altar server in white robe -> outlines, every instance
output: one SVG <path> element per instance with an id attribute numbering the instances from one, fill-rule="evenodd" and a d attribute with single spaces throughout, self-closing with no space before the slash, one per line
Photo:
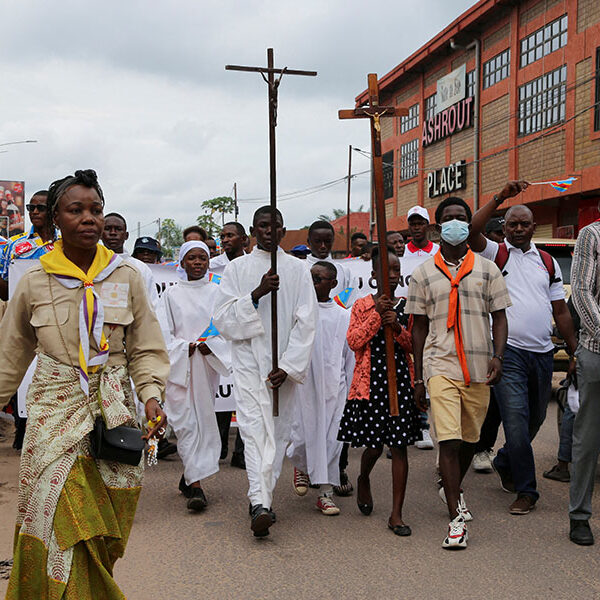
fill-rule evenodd
<path id="1" fill-rule="evenodd" d="M 325 261 L 335 264 L 337 271 L 337 284 L 331 292 L 331 298 L 345 308 L 350 308 L 357 296 L 358 290 L 358 280 L 347 267 L 339 262 L 334 263 L 331 253 L 335 239 L 335 234 L 333 226 L 328 221 L 314 221 L 309 228 L 307 242 L 310 252 L 307 256 L 306 261 L 306 266 L 310 269 L 317 261 Z"/>
<path id="2" fill-rule="evenodd" d="M 237 398 L 237 420 L 245 446 L 245 455 L 249 485 L 251 528 L 257 538 L 268 535 L 270 526 L 276 521 L 272 506 L 273 490 L 279 476 L 290 433 L 296 386 L 304 381 L 308 367 L 314 338 L 317 314 L 316 299 L 309 272 L 301 261 L 278 249 L 278 275 L 270 272 L 270 256 L 271 244 L 279 244 L 285 233 L 282 215 L 276 210 L 277 228 L 271 232 L 271 208 L 266 206 L 258 209 L 254 215 L 251 233 L 258 243 L 252 252 L 234 260 L 226 268 L 219 287 L 214 323 L 221 335 L 232 342 L 232 359 L 233 375 Z M 279 365 L 277 370 L 272 370 L 271 337 L 271 293 L 277 289 Z M 279 417 L 272 417 L 272 394 L 269 388 L 279 388 Z"/>
<path id="3" fill-rule="evenodd" d="M 346 336 L 350 320 L 350 311 L 335 303 L 330 296 L 337 283 L 337 270 L 335 265 L 326 261 L 318 261 L 310 268 L 318 304 L 318 321 L 308 374 L 295 402 L 295 412 L 290 445 L 287 454 L 294 466 L 293 486 L 298 495 L 303 496 L 307 493 L 309 484 L 321 485 L 316 506 L 324 515 L 337 515 L 340 511 L 333 501 L 333 486 L 340 486 L 339 460 L 342 451 L 343 443 L 337 440 L 338 431 L 354 369 L 354 354 L 348 347 Z"/>
<path id="4" fill-rule="evenodd" d="M 180 251 L 177 271 L 180 281 L 166 289 L 162 296 L 172 338 L 168 346 L 171 368 L 166 390 L 166 410 L 178 440 L 177 450 L 183 462 L 184 472 L 179 484 L 179 489 L 187 499 L 188 510 L 202 511 L 208 504 L 200 482 L 219 470 L 221 443 L 214 407 L 214 399 L 221 375 L 228 375 L 230 371 L 230 345 L 219 335 L 212 322 L 213 310 L 219 285 L 208 281 L 209 249 L 203 241 L 190 241 L 183 244 Z"/>

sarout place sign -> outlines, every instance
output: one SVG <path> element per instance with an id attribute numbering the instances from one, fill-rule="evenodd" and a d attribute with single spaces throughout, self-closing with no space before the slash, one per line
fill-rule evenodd
<path id="1" fill-rule="evenodd" d="M 432 198 L 466 188 L 466 163 L 464 159 L 438 170 L 427 173 L 427 185 L 429 198 Z"/>
<path id="2" fill-rule="evenodd" d="M 426 147 L 473 125 L 473 97 L 468 97 L 438 113 L 433 117 L 423 123 L 422 138 L 422 146 Z"/>

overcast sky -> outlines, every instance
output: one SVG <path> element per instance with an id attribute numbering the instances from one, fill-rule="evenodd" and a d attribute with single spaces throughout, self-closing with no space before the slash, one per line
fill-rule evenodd
<path id="1" fill-rule="evenodd" d="M 258 74 L 225 72 L 224 64 L 265 65 L 267 46 L 274 46 L 276 65 L 318 71 L 318 77 L 284 77 L 279 94 L 278 149 L 278 189 L 280 194 L 308 188 L 346 176 L 348 144 L 369 150 L 368 126 L 365 121 L 337 121 L 338 108 L 353 108 L 355 96 L 365 88 L 368 71 L 384 75 L 473 4 L 474 0 L 402 0 L 385 4 L 351 0 L 256 1 L 228 0 L 113 1 L 59 0 L 52 1 L 4 0 L 0 8 L 2 35 L 0 42 L 0 143 L 35 138 L 39 143 L 12 147 L 0 156 L 0 179 L 26 180 L 26 196 L 81 167 L 96 169 L 107 200 L 107 210 L 124 213 L 134 238 L 137 221 L 142 222 L 142 234 L 155 235 L 154 219 L 172 217 L 183 226 L 194 223 L 204 199 L 229 194 L 237 181 L 241 222 L 247 225 L 255 208 L 266 202 L 269 188 L 266 85 Z M 346 208 L 346 187 L 342 183 L 323 192 L 280 203 L 288 228 L 299 228 L 335 208 Z M 368 204 L 368 174 L 353 181 L 352 209 Z M 368 159 L 354 152 L 353 172 L 369 169 Z"/>

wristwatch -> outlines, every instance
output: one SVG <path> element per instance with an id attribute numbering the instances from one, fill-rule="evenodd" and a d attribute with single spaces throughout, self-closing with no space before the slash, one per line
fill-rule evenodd
<path id="1" fill-rule="evenodd" d="M 497 358 L 501 362 L 503 362 L 503 356 L 499 354 L 493 354 L 493 358 Z"/>
<path id="2" fill-rule="evenodd" d="M 499 198 L 500 197 L 496 194 L 494 194 L 493 199 L 496 203 L 497 205 L 501 204 L 504 200 Z"/>

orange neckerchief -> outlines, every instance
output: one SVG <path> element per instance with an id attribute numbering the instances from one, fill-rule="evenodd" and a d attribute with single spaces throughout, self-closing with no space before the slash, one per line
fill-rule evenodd
<path id="1" fill-rule="evenodd" d="M 464 349 L 462 330 L 460 315 L 460 303 L 458 289 L 459 284 L 462 279 L 472 272 L 474 264 L 474 254 L 469 248 L 457 273 L 455 278 L 453 278 L 449 269 L 443 258 L 439 249 L 434 258 L 436 267 L 450 280 L 451 289 L 449 299 L 449 306 L 447 324 L 448 330 L 454 327 L 454 336 L 457 353 L 464 379 L 464 383 L 468 386 L 471 380 Z"/>

